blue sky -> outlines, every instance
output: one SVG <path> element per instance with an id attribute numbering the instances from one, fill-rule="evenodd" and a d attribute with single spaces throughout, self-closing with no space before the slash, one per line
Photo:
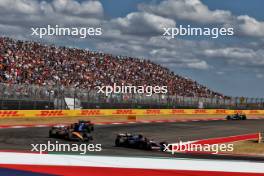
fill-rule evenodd
<path id="1" fill-rule="evenodd" d="M 242 15 L 246 14 L 250 16 L 254 17 L 260 20 L 264 20 L 263 9 L 263 5 L 264 5 L 262 0 L 230 0 L 232 1 L 228 0 L 203 0 L 201 1 L 207 4 L 210 9 L 217 9 L 230 10 L 236 15 Z"/>
<path id="2" fill-rule="evenodd" d="M 43 42 L 95 50 L 110 53 L 117 55 L 127 55 L 136 57 L 149 59 L 171 69 L 177 74 L 192 78 L 212 89 L 231 96 L 264 97 L 264 15 L 263 10 L 264 4 L 264 0 L 143 0 L 48 0 L 43 0 L 39 1 L 31 0 L 20 1 L 12 0 L 2 0 L 0 4 L 0 34 L 9 36 L 15 38 L 27 40 L 37 40 Z M 66 26 L 80 27 L 87 26 L 102 27 L 104 32 L 102 36 L 98 38 L 92 38 L 88 40 L 82 40 L 74 38 L 51 38 L 37 39 L 30 36 L 30 27 L 35 26 L 44 26 L 50 24 L 60 24 Z M 174 27 L 180 25 L 189 25 L 196 27 L 233 27 L 235 32 L 234 36 L 213 39 L 206 37 L 177 37 L 176 39 L 168 41 L 162 38 L 163 27 Z M 17 3 L 15 7 L 11 4 Z"/>
<path id="3" fill-rule="evenodd" d="M 264 4 L 263 0 L 200 0 L 204 3 L 211 9 L 214 10 L 216 9 L 231 10 L 233 14 L 240 15 L 247 14 L 253 17 L 257 18 L 261 20 L 264 20 L 263 10 L 263 6 Z M 137 11 L 137 5 L 140 3 L 145 2 L 143 3 L 150 2 L 159 2 L 162 0 L 155 0 L 157 1 L 151 0 L 101 0 L 101 1 L 104 6 L 106 14 L 112 17 L 117 17 L 124 16 L 129 13 L 135 11 Z"/>
<path id="4" fill-rule="evenodd" d="M 257 86 L 258 82 L 254 79 L 250 78 L 255 76 L 250 71 L 246 71 L 242 74 L 239 74 L 243 71 L 238 71 L 233 74 L 232 79 L 226 78 L 226 75 L 222 76 L 217 75 L 213 74 L 208 74 L 208 72 L 199 70 L 187 69 L 183 69 L 177 69 L 176 72 L 190 77 L 206 85 L 208 85 L 218 91 L 223 92 L 229 95 L 242 96 L 244 95 L 249 96 L 261 97 L 264 95 L 263 90 L 263 83 L 259 86 Z M 200 0 L 207 5 L 210 10 L 214 10 L 219 9 L 231 11 L 235 15 L 248 15 L 255 18 L 259 20 L 264 20 L 264 16 L 263 9 L 264 4 L 263 0 L 250 0 L 252 1 L 244 0 L 232 0 L 234 1 L 226 0 Z M 104 5 L 106 14 L 112 17 L 122 17 L 129 13 L 136 11 L 138 4 L 143 2 L 141 0 L 102 0 L 102 4 Z M 232 41 L 237 40 L 236 43 L 241 41 L 238 37 L 238 39 L 232 39 Z M 149 0 L 144 2 L 161 2 L 159 1 L 153 1 Z M 257 85 L 253 89 L 252 85 Z M 244 74 L 249 76 L 243 77 Z"/>

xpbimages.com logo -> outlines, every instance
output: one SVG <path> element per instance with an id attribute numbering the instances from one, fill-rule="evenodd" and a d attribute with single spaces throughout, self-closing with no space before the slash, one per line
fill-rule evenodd
<path id="1" fill-rule="evenodd" d="M 166 94 L 168 93 L 167 86 L 139 86 L 127 85 L 121 84 L 123 85 L 117 85 L 115 82 L 113 86 L 97 86 L 98 91 L 97 92 L 97 93 L 101 93 L 106 95 L 107 96 L 111 95 L 112 93 L 115 94 L 146 94 L 146 96 L 152 96 L 152 94 Z"/>
<path id="2" fill-rule="evenodd" d="M 172 39 L 178 36 L 205 36 L 210 37 L 214 39 L 218 38 L 220 36 L 233 36 L 234 34 L 234 29 L 232 28 L 224 28 L 226 27 L 218 28 L 206 28 L 208 27 L 202 28 L 196 27 L 192 27 L 189 25 L 187 25 L 187 27 L 182 26 L 184 25 L 179 25 L 179 27 L 171 28 L 163 28 L 164 31 L 163 36 L 167 38 L 165 39 Z"/>
<path id="3" fill-rule="evenodd" d="M 47 143 L 39 144 L 31 144 L 31 152 L 39 152 L 37 153 L 42 154 L 45 152 L 76 152 L 83 155 L 83 154 L 87 154 L 89 152 L 98 152 L 102 151 L 102 145 L 100 144 L 95 144 L 79 143 L 81 144 L 74 143 L 68 144 L 70 143 L 59 143 L 59 141 L 55 141 L 55 143 L 50 142 L 52 141 L 47 141 Z"/>
<path id="4" fill-rule="evenodd" d="M 180 141 L 179 143 L 171 144 L 164 144 L 163 147 L 163 151 L 166 152 L 170 152 L 173 154 L 179 152 L 209 152 L 213 154 L 217 154 L 220 152 L 232 152 L 234 149 L 234 145 L 232 144 L 202 144 L 190 142 L 184 142 Z"/>
<path id="5" fill-rule="evenodd" d="M 76 36 L 83 39 L 83 38 L 87 38 L 89 36 L 98 36 L 102 35 L 102 28 L 86 27 L 60 27 L 59 25 L 51 26 L 52 25 L 48 25 L 45 27 L 32 27 L 31 30 L 32 31 L 31 35 L 34 36 L 39 36 L 37 37 L 42 38 L 45 36 Z"/>

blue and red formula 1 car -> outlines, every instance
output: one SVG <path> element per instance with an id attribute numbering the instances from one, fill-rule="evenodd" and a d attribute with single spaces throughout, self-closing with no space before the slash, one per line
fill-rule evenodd
<path id="1" fill-rule="evenodd" d="M 151 140 L 145 137 L 141 134 L 133 134 L 125 133 L 121 133 L 117 135 L 115 141 L 115 146 L 119 147 L 123 147 L 139 149 L 146 150 L 158 150 L 163 151 L 165 146 L 168 143 L 164 142 L 157 142 L 153 140 Z"/>

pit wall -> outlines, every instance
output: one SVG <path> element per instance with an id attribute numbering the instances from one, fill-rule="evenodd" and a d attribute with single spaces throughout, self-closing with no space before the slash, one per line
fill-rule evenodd
<path id="1" fill-rule="evenodd" d="M 0 118 L 23 118 L 46 117 L 78 117 L 111 116 L 151 116 L 181 115 L 229 115 L 237 113 L 242 113 L 248 115 L 264 115 L 264 110 L 237 110 L 215 109 L 84 109 L 82 110 L 0 110 Z"/>

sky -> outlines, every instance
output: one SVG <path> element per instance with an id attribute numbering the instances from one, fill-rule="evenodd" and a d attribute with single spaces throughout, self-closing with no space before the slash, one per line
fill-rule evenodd
<path id="1" fill-rule="evenodd" d="M 44 43 L 61 45 L 99 51 L 116 55 L 122 55 L 148 59 L 169 68 L 177 74 L 188 77 L 199 82 L 214 90 L 230 96 L 264 97 L 264 15 L 263 10 L 264 4 L 264 0 L 212 0 L 93 0 L 0 0 L 0 35 L 25 40 L 36 40 Z M 31 27 L 44 27 L 48 25 L 59 25 L 67 27 L 100 27 L 104 30 L 102 36 L 83 39 L 71 37 L 46 37 L 40 39 L 31 35 Z M 175 27 L 188 24 L 194 27 L 230 27 L 234 28 L 234 36 L 222 36 L 215 39 L 204 37 L 189 36 L 187 37 L 177 37 L 168 41 L 162 36 L 164 27 Z"/>

